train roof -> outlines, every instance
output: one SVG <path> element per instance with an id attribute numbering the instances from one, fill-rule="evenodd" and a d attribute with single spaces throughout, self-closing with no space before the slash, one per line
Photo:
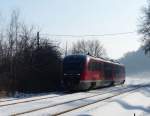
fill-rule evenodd
<path id="1" fill-rule="evenodd" d="M 102 58 L 98 58 L 90 55 L 84 55 L 80 54 L 82 55 L 69 55 L 65 57 L 66 58 L 64 59 L 73 57 L 76 58 L 81 58 L 85 59 L 88 58 L 101 61 L 108 63 L 117 65 L 121 66 L 125 66 L 117 61 L 111 59 L 100 57 Z"/>
<path id="2" fill-rule="evenodd" d="M 101 58 L 103 57 L 99 58 L 92 56 L 88 55 L 86 56 L 92 59 L 103 61 L 103 62 L 112 64 L 121 66 L 125 66 L 124 65 L 117 61 L 111 59 L 105 58 Z"/>

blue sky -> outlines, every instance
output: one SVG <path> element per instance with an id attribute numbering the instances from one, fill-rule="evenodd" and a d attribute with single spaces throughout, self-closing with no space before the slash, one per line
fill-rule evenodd
<path id="1" fill-rule="evenodd" d="M 141 14 L 141 8 L 145 5 L 147 0 L 0 0 L 0 12 L 2 15 L 4 20 L 9 18 L 7 18 L 13 9 L 20 9 L 21 18 L 28 24 L 33 24 L 39 26 L 43 33 L 54 34 L 71 34 L 75 35 L 94 34 L 116 33 L 125 32 L 136 31 L 139 23 L 138 19 L 140 18 Z M 106 49 L 108 54 L 112 58 L 118 58 L 122 56 L 125 52 L 136 50 L 140 46 L 140 42 L 139 37 L 136 33 L 132 33 L 134 34 L 115 36 L 101 37 L 95 38 L 100 40 Z M 79 39 L 96 39 L 94 38 L 62 38 L 56 38 L 65 44 L 65 41 L 73 42 Z"/>

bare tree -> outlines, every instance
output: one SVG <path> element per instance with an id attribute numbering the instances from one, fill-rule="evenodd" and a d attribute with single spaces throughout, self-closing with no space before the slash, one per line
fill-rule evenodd
<path id="1" fill-rule="evenodd" d="M 2 28 L 2 22 L 1 17 L 2 17 L 0 13 L 0 64 L 4 62 L 2 60 L 4 56 L 5 51 L 4 53 L 4 40 L 3 42 L 4 38 L 4 32 Z"/>
<path id="2" fill-rule="evenodd" d="M 13 56 L 13 54 L 18 50 L 17 46 L 18 48 L 18 43 L 19 33 L 21 25 L 19 21 L 19 11 L 15 10 L 13 10 L 11 15 L 10 24 L 8 26 L 7 32 L 8 40 L 8 44 L 9 48 L 10 52 L 9 50 L 11 56 Z"/>
<path id="3" fill-rule="evenodd" d="M 150 52 L 150 0 L 148 0 L 148 4 L 147 7 L 143 8 L 143 13 L 144 15 L 141 19 L 141 25 L 140 23 L 138 32 L 143 35 L 143 40 L 142 38 L 143 44 L 143 49 L 145 50 L 145 54 L 149 54 Z"/>
<path id="4" fill-rule="evenodd" d="M 15 10 L 11 13 L 10 22 L 7 26 L 6 29 L 2 34 L 0 30 L 0 85 L 0 89 L 6 90 L 14 92 L 17 90 L 23 91 L 34 90 L 36 91 L 41 90 L 49 90 L 58 88 L 60 85 L 60 75 L 61 71 L 60 67 L 61 63 L 61 54 L 57 45 L 55 45 L 51 42 L 50 42 L 48 38 L 40 38 L 39 44 L 37 47 L 37 38 L 36 34 L 37 30 L 34 26 L 29 26 L 25 24 L 22 23 L 19 18 L 19 12 Z M 2 35 L 4 34 L 5 36 Z"/>
<path id="5" fill-rule="evenodd" d="M 106 54 L 105 50 L 100 42 L 101 41 L 95 40 L 80 40 L 75 43 L 73 45 L 71 49 L 72 54 L 89 54 L 93 56 L 99 57 L 103 57 L 107 55 Z"/>

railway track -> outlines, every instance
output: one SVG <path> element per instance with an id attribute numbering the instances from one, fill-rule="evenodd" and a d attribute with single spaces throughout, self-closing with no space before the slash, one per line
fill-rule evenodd
<path id="1" fill-rule="evenodd" d="M 92 97 L 85 97 L 87 98 L 72 101 L 61 104 L 56 105 L 54 106 L 50 106 L 46 108 L 42 108 L 26 112 L 22 113 L 24 112 L 17 114 L 14 115 L 25 116 L 29 116 L 38 115 L 36 114 L 41 115 L 54 115 L 52 116 L 61 115 L 77 109 L 82 108 L 86 106 L 91 105 L 98 102 L 102 101 L 118 96 L 127 92 L 130 92 L 135 90 L 139 88 L 140 87 L 132 87 L 130 88 L 126 88 L 115 91 L 112 91 L 112 92 L 100 95 L 90 96 Z"/>
<path id="2" fill-rule="evenodd" d="M 5 115 L 30 115 L 45 114 L 45 112 L 51 115 L 59 115 L 76 109 L 98 102 L 114 97 L 127 92 L 129 92 L 144 86 L 140 85 L 142 86 L 135 86 L 125 87 L 127 86 L 121 87 L 106 88 L 102 90 L 91 90 L 93 91 L 75 93 L 67 95 L 63 95 L 58 97 L 54 97 L 45 99 L 40 99 L 32 101 L 25 102 L 18 102 L 11 104 L 6 102 L 6 104 L 0 106 L 0 114 L 2 113 Z M 2 112 L 5 111 L 7 112 Z M 58 110 L 59 108 L 59 112 Z"/>
<path id="3" fill-rule="evenodd" d="M 55 95 L 57 94 L 53 92 L 51 93 L 47 93 L 39 95 L 37 94 L 38 95 L 25 96 L 21 96 L 20 94 L 20 97 L 17 97 L 13 96 L 4 98 L 0 98 L 0 103 L 4 102 L 13 101 L 19 100 L 22 99 L 35 98 L 37 98 L 43 96 L 47 96 L 49 94 Z"/>
<path id="4" fill-rule="evenodd" d="M 33 97 L 29 98 L 17 99 L 9 99 L 0 101 L 0 107 L 5 106 L 17 104 L 21 103 L 25 103 L 28 102 L 41 100 L 46 99 L 52 98 L 61 97 L 65 95 L 71 96 L 72 94 L 71 95 L 69 94 L 65 94 L 67 93 L 62 94 L 62 92 L 58 92 L 58 93 L 48 95 L 38 96 Z M 86 93 L 91 93 L 89 92 L 93 93 L 99 91 L 97 92 L 101 94 L 105 93 L 110 92 L 117 89 L 120 89 L 121 86 L 117 86 L 115 87 L 111 87 L 107 88 L 109 87 L 105 88 L 96 90 L 91 90 Z M 73 96 L 77 94 L 81 94 L 84 92 L 77 92 L 79 93 L 74 93 L 73 92 Z"/>

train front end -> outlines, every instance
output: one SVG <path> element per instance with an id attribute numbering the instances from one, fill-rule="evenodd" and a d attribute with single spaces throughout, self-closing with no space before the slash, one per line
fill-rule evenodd
<path id="1" fill-rule="evenodd" d="M 82 77 L 84 74 L 83 75 L 85 68 L 86 56 L 82 55 L 68 55 L 70 56 L 66 56 L 63 61 L 63 81 L 64 85 L 67 90 L 80 90 L 80 81 Z"/>

